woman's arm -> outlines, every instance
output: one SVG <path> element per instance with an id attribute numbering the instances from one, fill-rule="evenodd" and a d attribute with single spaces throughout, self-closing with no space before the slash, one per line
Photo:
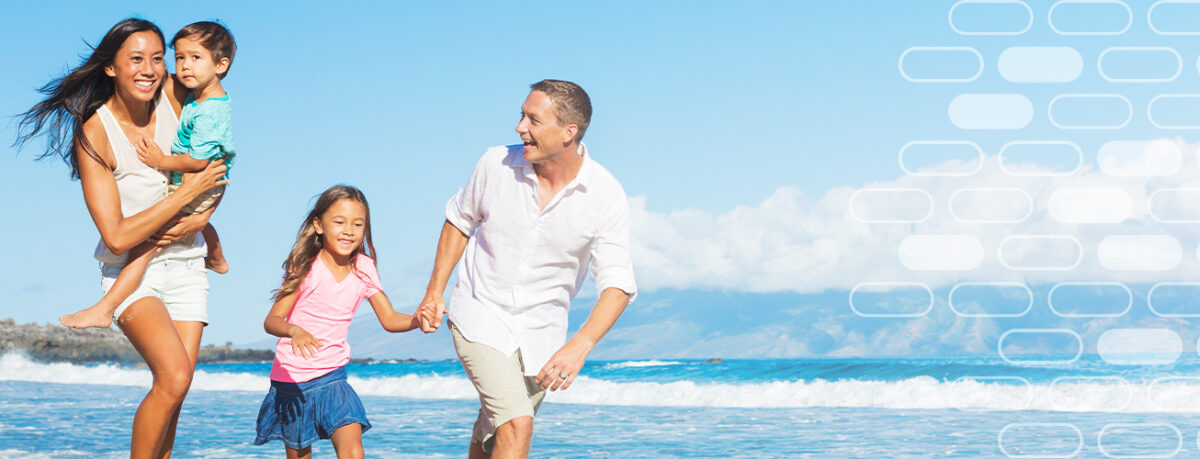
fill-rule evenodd
<path id="1" fill-rule="evenodd" d="M 384 292 L 380 291 L 373 295 L 368 299 L 382 326 L 385 330 L 393 333 L 410 331 L 420 326 L 418 319 L 412 315 L 396 312 L 392 307 Z"/>
<path id="2" fill-rule="evenodd" d="M 228 182 L 219 180 L 224 174 L 226 167 L 214 161 L 208 168 L 192 177 L 191 181 L 183 184 L 179 190 L 151 207 L 130 217 L 122 217 L 119 192 L 112 171 L 84 151 L 81 145 L 76 145 L 75 154 L 79 164 L 81 185 L 88 210 L 104 242 L 114 254 L 121 254 L 145 240 L 157 231 L 187 204 L 208 189 Z M 93 117 L 85 123 L 84 134 L 102 157 L 111 163 L 114 158 L 98 117 Z"/>
<path id="3" fill-rule="evenodd" d="M 304 329 L 296 325 L 287 322 L 286 318 L 291 312 L 295 305 L 299 292 L 297 291 L 276 300 L 264 322 L 264 328 L 266 332 L 276 337 L 292 339 L 291 345 L 293 353 L 307 359 L 313 357 L 321 348 L 323 344 Z"/>

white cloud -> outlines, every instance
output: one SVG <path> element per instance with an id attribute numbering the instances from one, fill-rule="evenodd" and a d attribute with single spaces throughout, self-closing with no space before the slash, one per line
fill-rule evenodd
<path id="1" fill-rule="evenodd" d="M 1197 147 L 1178 140 L 1163 139 L 1142 143 L 1141 155 L 1105 155 L 1103 169 L 1091 162 L 1071 176 L 1012 176 L 1001 170 L 997 156 L 987 157 L 979 173 L 969 177 L 902 176 L 894 180 L 857 188 L 837 187 L 815 200 L 791 186 L 781 187 L 757 205 L 742 206 L 720 215 L 693 209 L 661 213 L 646 210 L 646 197 L 631 198 L 635 265 L 642 288 L 714 288 L 756 292 L 787 291 L 809 293 L 831 289 L 848 290 L 862 281 L 918 281 L 937 289 L 961 281 L 1010 281 L 1050 283 L 1068 280 L 1138 282 L 1195 279 L 1200 272 L 1196 246 L 1199 236 L 1194 225 L 1158 222 L 1149 214 L 1148 197 L 1159 188 L 1200 188 L 1200 171 L 1196 159 Z M 1097 247 L 1109 235 L 1167 235 L 1179 241 L 1184 253 L 1182 262 L 1169 271 L 1113 270 L 1098 262 Z M 912 271 L 900 262 L 899 249 L 908 237 L 928 235 L 961 235 L 977 239 L 984 249 L 981 263 L 975 269 Z M 1078 240 L 1083 255 L 1077 268 L 1057 262 L 1068 254 L 1041 252 L 1027 253 L 1018 260 L 1009 260 L 1010 253 L 1019 252 L 1016 242 L 1038 243 L 1037 239 L 1011 240 L 1004 250 L 1008 268 L 1001 262 L 999 247 L 1009 235 L 1067 236 L 1056 240 Z M 903 220 L 897 216 L 922 214 L 928 199 L 921 193 L 899 192 L 858 193 L 854 214 L 850 211 L 851 200 L 860 189 L 921 189 L 934 199 L 932 216 L 918 223 L 864 223 L 863 213 L 878 209 L 884 220 Z M 1197 210 L 1184 208 L 1188 199 L 1161 199 L 1155 202 L 1155 214 L 1197 215 Z M 1073 203 L 1085 197 L 1122 196 L 1112 203 L 1089 201 L 1077 206 Z M 1178 150 L 1185 158 L 1162 168 L 1158 161 Z M 1001 215 L 1011 223 L 977 223 L 988 215 Z M 955 199 L 955 213 L 950 212 L 951 197 L 959 190 L 972 190 L 970 195 Z M 1020 190 L 1032 199 L 1032 212 L 1024 210 Z M 1150 176 L 1170 168 L 1178 171 L 1166 177 Z M 987 199 L 988 189 L 997 189 L 995 201 Z M 1023 173 L 1037 172 L 1033 166 L 1021 165 Z M 1059 190 L 1107 190 L 1102 193 L 1076 192 Z M 1118 223 L 1109 223 L 1117 214 L 1128 216 Z M 981 207 L 996 202 L 996 213 Z M 1050 269 L 1013 269 L 1009 267 L 1041 267 Z M 927 254 L 931 259 L 954 254 Z M 1050 199 L 1058 191 L 1060 199 Z"/>

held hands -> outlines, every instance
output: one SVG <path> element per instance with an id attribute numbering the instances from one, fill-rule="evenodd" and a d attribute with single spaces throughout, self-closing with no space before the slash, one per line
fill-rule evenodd
<path id="1" fill-rule="evenodd" d="M 420 329 L 425 333 L 435 333 L 442 323 L 445 312 L 445 302 L 441 295 L 435 295 L 427 294 L 422 301 L 415 314 L 420 324 Z"/>
<path id="2" fill-rule="evenodd" d="M 134 143 L 135 150 L 140 160 L 147 165 L 153 168 L 160 169 L 163 160 L 165 156 L 159 146 L 154 142 L 143 136 L 139 142 Z"/>
<path id="3" fill-rule="evenodd" d="M 293 353 L 307 359 L 314 357 L 317 352 L 322 348 L 323 344 L 316 338 L 299 326 L 292 326 L 289 334 L 292 339 L 291 344 Z"/>
<path id="4" fill-rule="evenodd" d="M 579 372 L 582 368 L 592 346 L 576 338 L 567 342 L 564 346 L 554 353 L 535 378 L 541 387 L 550 391 L 565 390 L 571 386 Z"/>

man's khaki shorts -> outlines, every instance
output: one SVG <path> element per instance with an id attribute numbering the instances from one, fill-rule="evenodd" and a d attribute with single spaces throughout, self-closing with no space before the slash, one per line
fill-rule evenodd
<path id="1" fill-rule="evenodd" d="M 466 340 L 452 323 L 450 328 L 459 358 L 469 378 L 480 396 L 481 408 L 473 429 L 472 442 L 479 442 L 485 451 L 491 451 L 497 427 L 517 417 L 535 415 L 545 395 L 545 390 L 538 385 L 534 376 L 524 376 L 522 357 L 519 349 L 511 355 L 506 355 L 489 346 Z"/>

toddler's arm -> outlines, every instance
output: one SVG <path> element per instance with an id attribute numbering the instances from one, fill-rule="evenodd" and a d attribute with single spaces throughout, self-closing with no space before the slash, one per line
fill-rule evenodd
<path id="1" fill-rule="evenodd" d="M 285 319 L 291 312 L 299 295 L 298 291 L 277 299 L 264 322 L 264 328 L 267 333 L 282 338 L 292 338 L 291 342 L 293 353 L 307 359 L 312 357 L 323 347 L 322 343 L 301 327 L 288 323 Z"/>
<path id="2" fill-rule="evenodd" d="M 184 172 L 196 172 L 204 169 L 209 162 L 208 160 L 196 159 L 187 154 L 171 155 L 164 155 L 157 144 L 144 137 L 135 146 L 139 159 L 152 168 L 170 170 Z"/>
<path id="3" fill-rule="evenodd" d="M 417 318 L 412 315 L 396 312 L 390 303 L 384 292 L 380 291 L 373 295 L 368 299 L 380 322 L 383 328 L 390 332 L 406 332 L 418 328 L 420 324 Z"/>

